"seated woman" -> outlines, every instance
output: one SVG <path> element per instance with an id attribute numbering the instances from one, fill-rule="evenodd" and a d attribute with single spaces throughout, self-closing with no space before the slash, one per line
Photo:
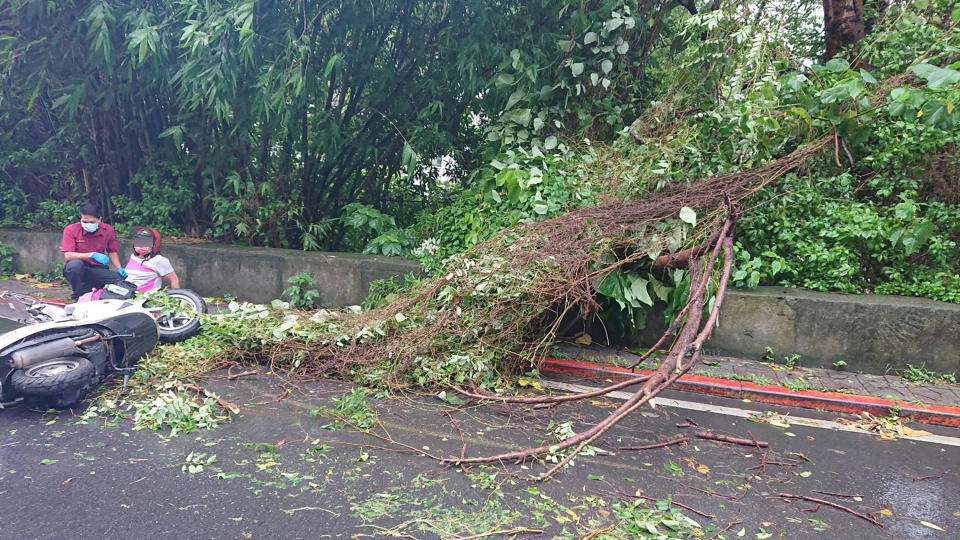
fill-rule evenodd
<path id="1" fill-rule="evenodd" d="M 160 234 L 155 228 L 133 227 L 133 251 L 125 268 L 127 274 L 126 281 L 137 285 L 137 291 L 141 292 L 155 290 L 161 288 L 163 280 L 168 281 L 171 288 L 180 288 L 179 279 L 169 260 L 160 254 Z"/>
<path id="2" fill-rule="evenodd" d="M 78 302 L 112 298 L 130 298 L 135 292 L 143 292 L 156 290 L 162 287 L 163 281 L 167 281 L 171 288 L 180 288 L 179 279 L 169 260 L 160 254 L 160 234 L 156 229 L 137 226 L 133 230 L 133 251 L 125 268 L 126 276 L 125 281 L 97 289 L 80 296 Z"/>

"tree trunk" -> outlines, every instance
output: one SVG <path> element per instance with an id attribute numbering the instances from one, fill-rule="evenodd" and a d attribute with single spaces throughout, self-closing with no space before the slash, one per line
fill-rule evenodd
<path id="1" fill-rule="evenodd" d="M 845 47 L 855 44 L 866 35 L 866 28 L 863 15 L 863 8 L 864 0 L 823 0 L 824 16 L 824 33 L 827 58 L 832 58 Z"/>

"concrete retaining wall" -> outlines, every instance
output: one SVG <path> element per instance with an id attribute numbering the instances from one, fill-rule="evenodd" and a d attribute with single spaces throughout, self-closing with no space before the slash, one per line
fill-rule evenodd
<path id="1" fill-rule="evenodd" d="M 960 370 L 960 305 L 910 297 L 827 293 L 780 287 L 760 287 L 754 290 L 729 290 L 720 317 L 720 324 L 706 345 L 710 352 L 726 355 L 761 359 L 769 346 L 773 350 L 777 361 L 792 354 L 800 354 L 799 366 L 831 368 L 841 360 L 847 369 L 874 373 L 903 368 L 908 364 L 946 373 Z M 637 337 L 640 344 L 652 344 L 663 330 L 662 317 L 652 315 L 647 319 L 652 324 Z"/>
<path id="2" fill-rule="evenodd" d="M 882 372 L 888 367 L 901 368 L 911 364 L 942 372 L 952 372 L 960 368 L 960 305 L 910 297 L 819 293 L 805 290 L 763 287 L 753 291 L 739 291 L 731 296 L 721 315 L 721 327 L 725 330 L 716 334 L 709 346 L 728 351 L 737 351 L 758 357 L 763 356 L 765 347 L 770 346 L 778 356 L 800 353 L 806 360 L 801 364 L 828 367 L 835 362 L 844 361 L 865 371 Z"/>
<path id="3" fill-rule="evenodd" d="M 305 271 L 313 274 L 323 305 L 340 306 L 360 303 L 365 298 L 371 281 L 418 271 L 418 264 L 410 259 L 343 253 L 325 253 L 278 249 L 248 248 L 215 244 L 168 244 L 163 245 L 163 254 L 170 259 L 184 287 L 192 289 L 206 296 L 219 296 L 229 294 L 241 299 L 263 303 L 279 297 L 287 285 L 286 281 L 289 276 Z M 51 272 L 64 260 L 59 249 L 61 233 L 46 233 L 0 228 L 0 241 L 14 246 L 19 254 L 13 259 L 18 272 Z M 130 254 L 129 243 L 121 241 L 121 261 L 125 263 Z"/>

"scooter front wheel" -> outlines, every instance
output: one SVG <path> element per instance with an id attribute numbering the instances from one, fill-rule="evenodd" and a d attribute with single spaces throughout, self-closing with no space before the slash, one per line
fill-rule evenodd
<path id="1" fill-rule="evenodd" d="M 205 301 L 196 293 L 187 289 L 169 289 L 163 292 L 167 297 L 172 298 L 178 306 L 170 313 L 161 315 L 157 319 L 158 331 L 160 340 L 166 342 L 179 342 L 191 337 L 199 332 L 201 323 L 200 315 L 207 313 L 207 307 Z"/>
<path id="2" fill-rule="evenodd" d="M 24 369 L 14 371 L 11 375 L 10 382 L 15 391 L 24 396 L 51 397 L 56 400 L 58 406 L 68 406 L 80 400 L 92 384 L 96 374 L 93 364 L 87 358 L 71 356 L 51 359 L 29 366 Z"/>

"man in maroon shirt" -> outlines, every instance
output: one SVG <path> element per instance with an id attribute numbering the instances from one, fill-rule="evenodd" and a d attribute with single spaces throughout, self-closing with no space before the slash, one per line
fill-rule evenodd
<path id="1" fill-rule="evenodd" d="M 126 277 L 126 273 L 120 265 L 118 254 L 119 246 L 113 227 L 101 221 L 101 214 L 96 204 L 86 203 L 79 207 L 80 221 L 67 225 L 63 231 L 61 246 L 65 261 L 64 276 L 71 285 L 73 300 L 94 288 L 100 288 L 109 283 L 114 283 Z M 111 266 L 118 270 L 110 270 Z"/>

